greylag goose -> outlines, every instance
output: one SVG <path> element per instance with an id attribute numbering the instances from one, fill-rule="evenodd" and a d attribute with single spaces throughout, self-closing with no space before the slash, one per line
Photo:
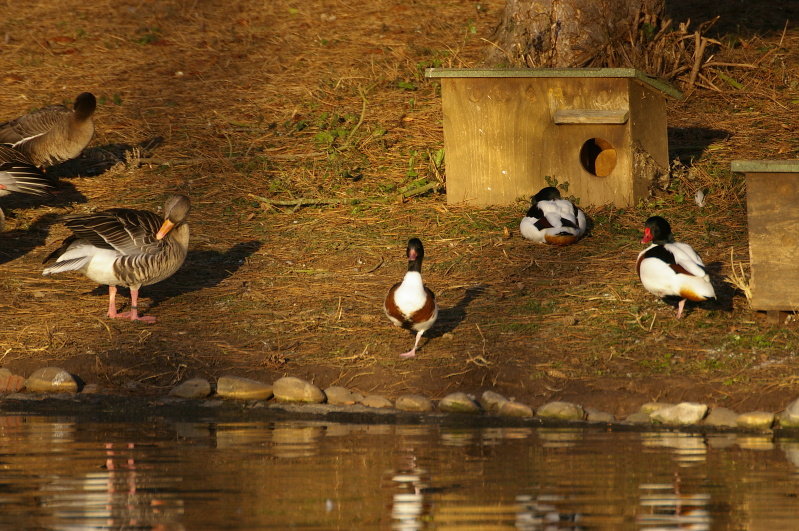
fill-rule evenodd
<path id="1" fill-rule="evenodd" d="M 163 219 L 157 214 L 148 211 L 118 208 L 87 215 L 72 215 L 64 217 L 64 223 L 74 233 L 62 242 L 61 247 L 50 254 L 42 263 L 55 262 L 44 269 L 43 276 L 66 271 L 79 271 L 95 282 L 109 285 L 109 303 L 107 315 L 112 318 L 122 318 L 153 323 L 157 320 L 152 316 L 138 316 L 138 293 L 141 286 L 154 284 L 169 277 L 179 269 L 186 257 L 189 239 L 189 227 L 185 222 L 190 210 L 190 199 L 183 195 L 172 195 L 166 201 Z M 117 313 L 115 299 L 118 285 L 129 286 L 131 294 L 131 308 L 129 312 Z"/>
<path id="2" fill-rule="evenodd" d="M 0 144 L 0 198 L 14 192 L 35 195 L 48 195 L 54 187 L 52 180 L 44 174 L 24 155 L 7 144 Z"/>
<path id="3" fill-rule="evenodd" d="M 51 180 L 36 167 L 23 155 L 8 145 L 0 144 L 0 198 L 15 193 L 35 195 L 47 195 L 55 188 Z M 0 231 L 4 230 L 5 216 L 0 208 Z"/>
<path id="4" fill-rule="evenodd" d="M 52 105 L 10 121 L 0 124 L 0 142 L 7 143 L 28 157 L 36 165 L 40 167 L 50 166 L 78 157 L 94 136 L 94 125 L 92 116 L 96 108 L 96 98 L 92 93 L 84 92 L 77 96 L 72 110 L 62 105 Z"/>
<path id="5" fill-rule="evenodd" d="M 418 345 L 423 333 L 432 327 L 437 318 L 438 310 L 434 293 L 424 285 L 421 275 L 421 268 L 424 255 L 424 249 L 421 241 L 417 238 L 412 238 L 408 243 L 406 251 L 408 262 L 408 270 L 402 282 L 394 284 L 389 291 L 384 303 L 384 311 L 394 325 L 417 332 L 414 346 L 411 350 L 399 355 L 406 358 L 415 356 Z"/>

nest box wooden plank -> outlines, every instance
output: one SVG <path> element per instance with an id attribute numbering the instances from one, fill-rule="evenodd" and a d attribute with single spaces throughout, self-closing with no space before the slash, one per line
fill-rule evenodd
<path id="1" fill-rule="evenodd" d="M 799 233 L 795 230 L 799 223 L 799 208 L 795 199 L 799 196 L 799 161 L 732 161 L 731 166 L 732 171 L 746 174 L 746 186 L 748 229 L 751 277 L 750 281 L 751 297 L 750 304 L 752 309 L 770 312 L 799 310 Z"/>
<path id="2" fill-rule="evenodd" d="M 632 205 L 645 196 L 658 172 L 667 172 L 669 167 L 665 96 L 682 99 L 682 94 L 671 86 L 632 69 L 427 69 L 426 76 L 441 79 L 447 190 L 448 203 L 466 202 L 477 205 L 500 205 L 513 203 L 520 197 L 530 197 L 547 184 L 546 177 L 569 183 L 568 193 L 581 199 L 582 204 Z"/>

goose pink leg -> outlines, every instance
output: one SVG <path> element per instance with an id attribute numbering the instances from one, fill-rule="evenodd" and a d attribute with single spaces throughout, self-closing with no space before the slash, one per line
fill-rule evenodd
<path id="1" fill-rule="evenodd" d="M 138 301 L 138 290 L 131 289 L 131 310 L 127 312 L 117 313 L 115 299 L 117 290 L 116 286 L 109 286 L 109 300 L 108 317 L 113 318 L 129 319 L 133 321 L 140 321 L 151 324 L 156 322 L 156 318 L 152 316 L 139 316 L 137 311 Z"/>

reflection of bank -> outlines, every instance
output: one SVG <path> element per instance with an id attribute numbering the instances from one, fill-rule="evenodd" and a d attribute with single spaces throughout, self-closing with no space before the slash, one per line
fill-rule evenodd
<path id="1" fill-rule="evenodd" d="M 75 477 L 56 477 L 43 489 L 41 505 L 49 509 L 56 523 L 46 526 L 49 530 L 117 528 L 124 529 L 133 527 L 151 529 L 182 529 L 183 503 L 181 499 L 164 500 L 150 484 L 154 479 L 137 466 L 135 454 L 137 450 L 133 442 L 119 445 L 107 442 L 104 446 L 104 470 Z M 141 488 L 143 482 L 147 488 Z"/>
<path id="2" fill-rule="evenodd" d="M 641 493 L 639 503 L 646 513 L 638 516 L 639 530 L 672 529 L 709 530 L 711 522 L 710 514 L 707 508 L 710 503 L 711 498 L 709 494 L 686 494 L 680 491 L 680 475 L 675 472 L 673 484 L 640 484 Z"/>
<path id="3" fill-rule="evenodd" d="M 711 519 L 707 507 L 710 502 L 710 494 L 686 494 L 681 491 L 680 485 L 681 481 L 679 472 L 675 472 L 673 483 L 663 483 L 643 484 L 639 486 L 640 494 L 639 504 L 644 510 L 644 514 L 639 515 L 638 520 L 641 530 L 667 529 L 685 529 L 700 530 L 709 529 Z M 692 467 L 706 463 L 708 450 L 706 438 L 699 434 L 675 432 L 650 432 L 641 434 L 642 443 L 646 447 L 671 448 L 672 458 L 681 469 Z"/>
<path id="4" fill-rule="evenodd" d="M 430 512 L 430 502 L 426 503 L 424 497 L 425 490 L 429 484 L 429 472 L 425 469 L 417 466 L 417 459 L 413 448 L 405 448 L 400 450 L 399 462 L 395 470 L 391 471 L 389 488 L 393 493 L 391 503 L 391 516 L 392 520 L 391 529 L 399 531 L 415 531 L 423 528 Z"/>
<path id="5" fill-rule="evenodd" d="M 668 448 L 672 450 L 672 457 L 681 467 L 690 467 L 695 465 L 704 463 L 707 458 L 707 443 L 704 436 L 698 434 L 675 432 L 650 432 L 641 434 L 642 443 L 646 447 L 655 447 Z"/>

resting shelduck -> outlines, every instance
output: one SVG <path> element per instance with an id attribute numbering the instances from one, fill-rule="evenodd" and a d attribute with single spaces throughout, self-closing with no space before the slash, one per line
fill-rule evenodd
<path id="1" fill-rule="evenodd" d="M 559 190 L 554 187 L 545 187 L 532 198 L 530 208 L 520 224 L 520 231 L 522 236 L 535 242 L 563 246 L 576 243 L 586 230 L 586 218 L 584 212 L 566 199 L 562 199 Z"/>
<path id="2" fill-rule="evenodd" d="M 653 216 L 646 221 L 644 236 L 641 243 L 652 243 L 648 248 L 639 253 L 637 261 L 637 270 L 643 286 L 650 292 L 659 297 L 677 296 L 681 299 L 678 305 L 677 319 L 681 318 L 686 299 L 698 302 L 717 297 L 704 266 L 703 261 L 688 244 L 674 241 L 670 225 L 665 219 L 659 216 Z"/>
<path id="3" fill-rule="evenodd" d="M 438 315 L 438 310 L 434 293 L 424 285 L 421 275 L 421 270 L 424 253 L 422 242 L 417 238 L 412 238 L 408 243 L 406 253 L 408 261 L 408 270 L 402 282 L 396 283 L 389 291 L 384 303 L 384 311 L 391 321 L 397 326 L 417 332 L 414 346 L 411 350 L 400 355 L 400 357 L 407 358 L 415 356 L 418 345 L 423 333 L 432 327 Z"/>

